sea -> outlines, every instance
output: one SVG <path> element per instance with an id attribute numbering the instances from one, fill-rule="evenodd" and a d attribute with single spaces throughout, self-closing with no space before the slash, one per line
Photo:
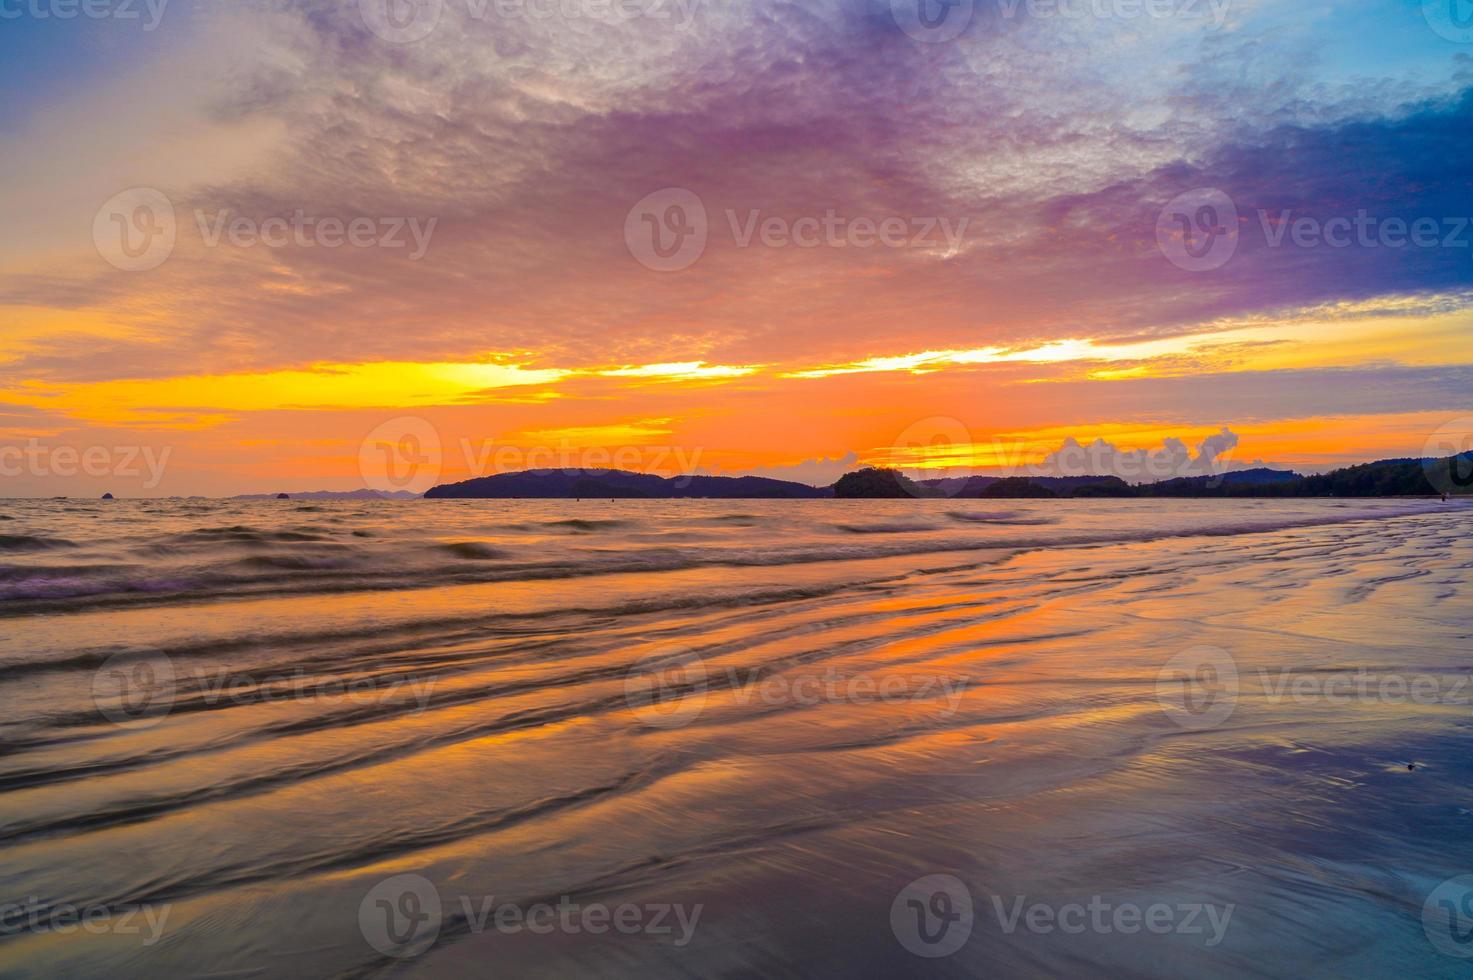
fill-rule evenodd
<path id="1" fill-rule="evenodd" d="M 1470 976 L 1473 958 L 1473 502 L 1427 500 L 933 500 L 633 501 L 0 500 L 0 977 L 1213 977 Z"/>

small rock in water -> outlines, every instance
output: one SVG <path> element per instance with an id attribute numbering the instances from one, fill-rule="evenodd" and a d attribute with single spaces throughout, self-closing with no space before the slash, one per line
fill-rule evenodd
<path id="1" fill-rule="evenodd" d="M 101 499 L 104 500 L 111 500 L 115 499 L 113 494 L 109 493 L 104 494 Z"/>

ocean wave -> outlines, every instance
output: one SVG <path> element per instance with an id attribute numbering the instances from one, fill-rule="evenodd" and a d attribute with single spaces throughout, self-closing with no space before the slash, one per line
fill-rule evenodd
<path id="1" fill-rule="evenodd" d="M 171 540 L 187 543 L 202 542 L 212 544 L 223 542 L 254 544 L 277 543 L 308 543 L 330 541 L 332 536 L 312 527 L 301 527 L 270 530 L 243 525 L 198 528 L 172 536 Z"/>
<path id="2" fill-rule="evenodd" d="M 695 519 L 658 504 L 597 537 L 494 535 L 485 512 L 364 526 L 372 540 L 324 530 L 354 567 L 344 571 L 247 569 L 232 559 L 323 555 L 326 542 L 280 541 L 248 554 L 222 540 L 219 557 L 115 566 L 99 576 L 119 584 L 173 576 L 194 595 L 313 595 L 312 601 L 0 623 L 0 833 L 10 890 L 42 918 L 67 907 L 178 903 L 175 932 L 146 955 L 73 936 L 60 951 L 97 975 L 270 972 L 285 962 L 310 976 L 379 975 L 403 968 L 365 946 L 356 914 L 369 891 L 392 875 L 418 874 L 443 891 L 439 941 L 411 970 L 469 974 L 490 955 L 517 974 L 516 943 L 469 928 L 477 895 L 512 901 L 709 902 L 696 967 L 756 972 L 789 935 L 743 918 L 754 894 L 807 896 L 803 882 L 830 882 L 881 918 L 846 964 L 908 967 L 882 917 L 897 888 L 934 868 L 967 868 L 968 840 L 1008 839 L 1013 864 L 1094 894 L 1122 888 L 1111 855 L 1133 846 L 1148 863 L 1162 858 L 1127 818 L 1139 794 L 1171 839 L 1191 840 L 1156 878 L 1189 885 L 1155 893 L 1302 907 L 1308 886 L 1332 913 L 1371 894 L 1390 922 L 1406 904 L 1403 873 L 1438 881 L 1467 815 L 1445 798 L 1467 769 L 1457 710 L 1402 699 L 1316 711 L 1258 696 L 1271 671 L 1331 679 L 1351 670 L 1436 676 L 1448 692 L 1465 676 L 1467 534 L 1473 515 L 1303 506 L 1061 508 L 1057 525 L 1033 530 L 996 524 L 1041 513 L 1029 509 L 948 523 L 938 502 L 932 532 L 853 537 L 833 526 L 834 509 L 752 505 L 763 533 L 706 531 L 700 546 L 647 549 L 646 540 L 720 518 L 729 504 Z M 1243 685 L 1231 723 L 1206 731 L 1181 729 L 1161 713 L 1160 665 L 1197 642 L 1232 649 Z M 82 551 L 7 557 L 3 574 L 77 570 L 199 522 L 173 514 L 152 533 L 39 522 L 25 531 L 89 542 Z M 101 724 L 94 672 L 111 662 L 142 667 L 153 656 L 172 660 L 172 696 L 131 724 Z M 669 569 L 696 572 L 531 588 L 319 600 L 326 591 Z M 947 681 L 946 695 L 912 685 L 901 698 L 803 697 L 796 681 L 825 677 Z M 565 936 L 535 948 L 539 964 L 566 975 L 608 953 Z M 337 686 L 286 701 L 219 698 L 218 691 L 287 689 L 298 680 Z M 700 708 L 670 728 L 645 708 L 698 693 Z M 856 525 L 915 524 L 916 509 L 846 511 Z M 0 949 L 18 963 L 50 941 L 7 932 Z M 465 563 L 446 548 L 504 546 L 514 559 Z M 1346 620 L 1302 616 L 1353 594 L 1365 602 Z M 1317 590 L 1310 607 L 1265 605 L 1295 586 Z M 1414 848 L 1404 832 L 1405 815 L 1432 815 Z M 523 505 L 531 529 L 558 515 L 553 505 Z M 353 683 L 383 682 L 384 697 L 350 698 Z M 693 654 L 704 664 L 703 680 L 671 670 Z M 1032 941 L 1013 973 L 1045 961 Z M 394 678 L 436 683 L 396 692 Z M 1289 822 L 1264 823 L 1265 800 Z M 1427 597 L 1459 591 L 1442 610 Z M 263 533 L 293 530 L 252 519 Z"/>
<path id="3" fill-rule="evenodd" d="M 66 548 L 73 548 L 77 547 L 76 543 L 65 539 L 31 535 L 0 535 L 0 551 L 22 552 L 27 551 L 45 551 Z"/>
<path id="4" fill-rule="evenodd" d="M 866 525 L 846 524 L 837 524 L 833 526 L 846 533 L 859 535 L 917 533 L 934 531 L 939 529 L 936 525 L 911 523 L 879 523 Z"/>
<path id="5" fill-rule="evenodd" d="M 345 556 L 310 555 L 298 554 L 294 555 L 263 555 L 248 557 L 232 563 L 232 567 L 248 569 L 264 569 L 288 571 L 334 571 L 352 568 L 356 564 L 353 559 Z"/>
<path id="6" fill-rule="evenodd" d="M 948 511 L 947 516 L 957 521 L 976 524 L 988 524 L 1006 526 L 1040 526 L 1060 523 L 1056 518 L 1023 515 L 1019 512 L 1004 512 L 988 513 Z"/>
<path id="7" fill-rule="evenodd" d="M 451 556 L 465 560 L 480 561 L 498 559 L 506 557 L 507 553 L 482 542 L 456 542 L 439 545 L 440 549 Z"/>
<path id="8" fill-rule="evenodd" d="M 629 526 L 629 522 L 621 520 L 570 519 L 545 522 L 542 526 L 568 528 L 579 531 L 590 532 L 615 529 Z"/>
<path id="9" fill-rule="evenodd" d="M 876 507 L 875 519 L 837 524 L 814 519 L 833 514 L 831 505 L 783 502 L 759 518 L 770 525 L 766 533 L 723 536 L 692 531 L 693 526 L 743 522 L 755 512 L 671 515 L 653 507 L 644 517 L 538 519 L 553 505 L 534 504 L 516 528 L 572 530 L 572 540 L 544 539 L 536 550 L 521 554 L 523 538 L 489 528 L 481 514 L 453 511 L 421 525 L 386 524 L 338 528 L 292 523 L 273 528 L 258 520 L 219 524 L 153 535 L 131 529 L 125 536 L 98 536 L 84 548 L 49 529 L 4 537 L 13 556 L 0 582 L 0 618 L 138 605 L 353 592 L 413 590 L 449 585 L 566 579 L 633 572 L 656 573 L 708 567 L 761 567 L 898 558 L 948 552 L 1009 552 L 1142 541 L 1179 536 L 1223 537 L 1361 520 L 1392 520 L 1438 508 L 1436 504 L 1363 505 L 1355 509 L 1330 509 L 1303 504 L 1272 509 L 1217 506 L 1181 508 L 1175 521 L 1127 519 L 1078 507 L 1047 517 L 1030 511 L 929 511 L 895 520 L 901 509 Z M 63 547 L 72 559 L 63 567 L 50 556 Z M 600 548 L 572 544 L 596 532 Z M 259 519 L 261 509 L 237 508 Z M 951 523 L 925 522 L 944 514 Z"/>

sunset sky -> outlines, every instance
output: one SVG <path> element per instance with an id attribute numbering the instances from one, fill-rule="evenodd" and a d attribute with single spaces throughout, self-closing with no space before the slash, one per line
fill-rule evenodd
<path id="1" fill-rule="evenodd" d="M 1456 0 L 1058 0 L 969 0 L 916 17 L 916 0 L 328 0 L 133 0 L 110 16 L 58 18 L 56 0 L 2 0 L 0 13 L 0 325 L 0 446 L 168 450 L 162 478 L 62 475 L 49 463 L 0 476 L 0 496 L 114 492 L 122 496 L 357 488 L 372 480 L 376 449 L 410 435 L 443 481 L 531 465 L 621 463 L 632 469 L 771 475 L 824 484 L 866 462 L 955 471 L 1038 462 L 1070 438 L 1142 450 L 1233 433 L 1232 461 L 1322 470 L 1345 462 L 1421 453 L 1436 430 L 1473 413 L 1473 32 L 1458 25 Z"/>

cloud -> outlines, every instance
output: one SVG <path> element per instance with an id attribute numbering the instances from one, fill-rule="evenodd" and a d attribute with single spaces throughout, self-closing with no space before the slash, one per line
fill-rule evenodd
<path id="1" fill-rule="evenodd" d="M 292 367 L 319 361 L 470 360 L 487 351 L 533 350 L 564 363 L 850 363 L 916 351 L 1041 346 L 1063 338 L 1170 333 L 1233 313 L 1443 287 L 1465 275 L 1468 252 L 1275 249 L 1249 242 L 1224 270 L 1194 277 L 1170 266 L 1154 245 L 1156 214 L 1173 195 L 1195 186 L 1221 186 L 1244 210 L 1293 208 L 1324 218 L 1347 203 L 1386 213 L 1468 214 L 1473 205 L 1461 170 L 1423 162 L 1466 159 L 1473 149 L 1468 103 L 1444 71 L 1360 86 L 1318 78 L 1305 57 L 1311 41 L 1333 49 L 1349 19 L 1310 31 L 1280 3 L 1234 4 L 1231 30 L 1215 30 L 1207 17 L 1117 19 L 1005 16 L 988 4 L 957 44 L 920 45 L 900 31 L 880 0 L 700 3 L 692 20 L 505 17 L 501 5 L 446 3 L 441 27 L 418 44 L 389 45 L 366 30 L 355 3 L 246 3 L 192 29 L 189 47 L 129 81 L 117 99 L 66 104 L 11 144 L 22 161 L 5 192 L 30 240 L 70 240 L 82 261 L 0 275 L 0 294 L 75 306 L 102 304 L 126 322 L 171 340 L 165 351 L 143 336 L 113 345 L 120 364 L 133 344 L 178 373 Z M 301 209 L 315 215 L 438 218 L 434 242 L 422 262 L 382 249 L 204 247 L 194 212 L 263 219 Z M 916 248 L 743 248 L 731 234 L 727 212 L 793 220 L 834 211 L 843 218 L 969 220 L 959 254 Z M 153 273 L 130 277 L 103 267 L 85 237 L 90 211 L 122 182 L 162 187 L 182 221 L 177 254 Z M 632 260 L 622 234 L 628 210 L 650 191 L 685 186 L 704 200 L 713 234 L 701 261 L 678 275 L 653 274 Z M 75 144 L 103 124 L 115 152 L 67 177 L 67 201 L 52 200 L 56 178 L 35 160 L 95 160 Z M 1250 91 L 1238 76 L 1244 57 L 1262 83 Z M 224 135 L 226 151 L 202 153 L 196 145 Z M 34 371 L 67 372 L 67 365 L 38 358 Z M 161 124 L 184 136 L 157 139 Z"/>
<path id="2" fill-rule="evenodd" d="M 1066 438 L 1062 446 L 1047 456 L 1036 472 L 1040 475 L 1063 476 L 1115 476 L 1133 483 L 1145 483 L 1174 478 L 1217 474 L 1231 468 L 1228 456 L 1237 446 L 1240 438 L 1225 426 L 1219 432 L 1202 440 L 1194 453 L 1179 438 L 1167 437 L 1159 449 L 1123 449 L 1103 439 L 1096 439 L 1086 447 L 1073 437 Z"/>
<path id="3" fill-rule="evenodd" d="M 859 467 L 859 454 L 852 451 L 840 456 L 831 458 L 823 457 L 807 460 L 794 465 L 756 468 L 743 474 L 802 483 L 814 486 L 830 486 L 846 473 Z"/>

